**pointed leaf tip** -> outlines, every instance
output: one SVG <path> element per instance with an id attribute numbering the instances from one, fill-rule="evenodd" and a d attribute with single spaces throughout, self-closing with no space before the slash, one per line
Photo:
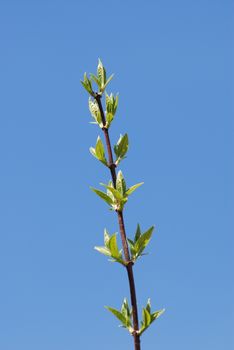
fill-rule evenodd
<path id="1" fill-rule="evenodd" d="M 144 182 L 140 182 L 142 183 L 139 183 L 130 187 L 126 192 L 127 195 L 129 195 L 134 192 L 137 188 L 144 184 Z"/>

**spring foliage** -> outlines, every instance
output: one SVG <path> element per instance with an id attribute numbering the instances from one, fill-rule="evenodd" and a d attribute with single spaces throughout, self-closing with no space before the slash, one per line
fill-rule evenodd
<path id="1" fill-rule="evenodd" d="M 89 95 L 88 104 L 91 116 L 93 119 L 91 123 L 95 124 L 105 132 L 110 128 L 116 115 L 119 101 L 118 95 L 109 94 L 105 91 L 113 77 L 113 73 L 108 79 L 104 66 L 99 58 L 96 75 L 91 73 L 88 78 L 86 72 L 81 83 Z M 110 261 L 118 263 L 126 267 L 130 264 L 135 264 L 139 258 L 146 254 L 145 251 L 152 237 L 154 226 L 152 226 L 143 233 L 138 223 L 135 233 L 132 238 L 125 237 L 129 252 L 130 260 L 127 260 L 118 244 L 117 233 L 109 234 L 106 228 L 104 231 L 104 245 L 94 247 L 98 252 L 108 257 Z M 92 191 L 107 204 L 110 209 L 118 213 L 122 213 L 127 202 L 132 193 L 144 183 L 142 182 L 138 183 L 129 187 L 127 186 L 126 181 L 120 169 L 117 174 L 115 182 L 113 182 L 113 177 L 107 184 L 101 183 L 100 185 L 105 188 L 102 190 L 91 187 Z M 120 322 L 122 327 L 126 328 L 133 336 L 136 332 L 140 336 L 164 311 L 164 309 L 152 312 L 149 298 L 146 305 L 142 310 L 142 319 L 138 330 L 134 329 L 133 318 L 133 310 L 129 305 L 127 299 L 125 298 L 120 310 L 108 306 L 106 307 Z M 106 154 L 104 145 L 100 136 L 98 136 L 95 146 L 90 148 L 90 153 L 106 167 L 110 168 L 119 166 L 120 162 L 125 159 L 129 148 L 129 139 L 126 133 L 120 136 L 113 148 L 115 156 L 111 165 L 109 154 Z M 100 99 L 104 96 L 105 100 L 105 112 L 100 107 Z"/>

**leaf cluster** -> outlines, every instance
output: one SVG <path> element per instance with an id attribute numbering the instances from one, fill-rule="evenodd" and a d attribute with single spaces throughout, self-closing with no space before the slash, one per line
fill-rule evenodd
<path id="1" fill-rule="evenodd" d="M 110 126 L 112 121 L 113 121 L 115 114 L 117 110 L 118 104 L 118 96 L 117 94 L 115 98 L 114 95 L 111 93 L 109 96 L 106 92 L 105 95 L 106 109 L 105 113 L 106 121 L 106 125 L 105 125 L 108 129 Z"/>
<path id="2" fill-rule="evenodd" d="M 111 180 L 108 184 L 108 185 L 102 183 L 100 184 L 106 188 L 106 192 L 101 191 L 92 187 L 91 186 L 91 190 L 94 192 L 102 199 L 111 207 L 110 209 L 118 211 L 122 211 L 128 199 L 129 195 L 133 193 L 137 188 L 143 184 L 143 182 L 137 184 L 132 186 L 127 189 L 125 180 L 123 176 L 122 171 L 119 171 L 117 175 L 116 183 L 116 187 L 115 189 Z"/>
<path id="3" fill-rule="evenodd" d="M 90 95 L 94 97 L 95 95 L 95 94 L 92 87 L 92 83 L 91 79 L 88 78 L 86 73 L 84 73 L 84 77 L 82 82 L 81 80 L 81 83 L 86 90 Z"/>
<path id="4" fill-rule="evenodd" d="M 118 105 L 118 95 L 115 96 L 111 93 L 109 96 L 105 91 L 107 87 L 107 86 L 113 77 L 113 73 L 107 80 L 106 71 L 100 59 L 98 61 L 97 74 L 95 75 L 91 73 L 89 79 L 85 72 L 83 80 L 81 82 L 83 86 L 90 96 L 89 101 L 89 109 L 91 114 L 94 119 L 93 124 L 98 124 L 100 128 L 109 128 L 114 118 Z M 103 122 L 97 101 L 98 98 L 101 98 L 104 92 L 105 92 L 105 101 L 106 105 L 105 118 L 105 125 L 103 125 Z M 92 82 L 94 82 L 97 84 L 98 92 L 94 92 Z"/>
<path id="5" fill-rule="evenodd" d="M 128 140 L 128 136 L 126 133 L 124 136 L 120 135 L 120 137 L 117 143 L 114 147 L 114 150 L 116 155 L 115 166 L 118 166 L 119 162 L 123 159 L 126 158 L 125 156 L 128 150 L 129 145 Z M 98 136 L 95 147 L 90 147 L 90 153 L 101 162 L 105 165 L 108 166 L 107 160 L 106 159 L 104 146 L 101 140 L 100 136 Z M 102 125 L 102 121 L 100 119 L 97 124 Z M 98 114 L 97 112 L 97 114 L 93 114 L 96 118 Z"/>
<path id="6" fill-rule="evenodd" d="M 115 160 L 116 167 L 120 162 L 120 161 L 124 159 L 129 147 L 129 142 L 127 133 L 122 136 L 121 134 L 119 138 L 119 139 L 114 147 L 114 151 L 116 156 L 116 162 Z"/>
<path id="7" fill-rule="evenodd" d="M 127 238 L 131 254 L 131 259 L 134 263 L 140 256 L 145 255 L 143 252 L 146 247 L 149 243 L 152 236 L 153 230 L 154 230 L 154 226 L 151 226 L 148 230 L 143 233 L 141 231 L 140 226 L 138 223 L 135 235 L 133 240 Z"/>
<path id="8" fill-rule="evenodd" d="M 106 161 L 104 146 L 100 137 L 98 136 L 96 143 L 95 149 L 94 147 L 90 147 L 90 153 L 101 162 L 106 166 L 108 166 L 107 159 Z"/>
<path id="9" fill-rule="evenodd" d="M 100 59 L 98 61 L 97 71 L 97 75 L 95 75 L 91 73 L 90 76 L 92 80 L 96 83 L 99 89 L 99 93 L 102 94 L 105 90 L 109 82 L 110 82 L 114 75 L 113 74 L 107 79 L 106 75 L 106 71 Z"/>
<path id="10" fill-rule="evenodd" d="M 91 123 L 96 124 L 104 131 L 106 136 L 109 137 L 105 129 L 108 129 L 114 119 L 118 106 L 119 99 L 118 94 L 114 96 L 111 92 L 109 96 L 106 91 L 107 86 L 113 77 L 113 74 L 107 79 L 106 70 L 99 58 L 96 75 L 90 73 L 89 78 L 85 72 L 84 78 L 81 82 L 83 86 L 90 96 L 88 102 L 91 115 L 93 119 Z M 96 193 L 99 197 L 107 203 L 111 210 L 115 210 L 119 213 L 123 211 L 125 205 L 129 197 L 143 182 L 127 187 L 122 171 L 118 171 L 115 184 L 111 181 L 107 184 L 100 183 L 105 187 L 104 191 L 91 187 L 91 190 Z M 133 335 L 138 334 L 140 337 L 144 331 L 164 312 L 164 309 L 158 311 L 152 312 L 151 309 L 150 299 L 149 298 L 146 307 L 142 309 L 142 318 L 141 325 L 139 330 L 134 329 L 133 324 L 133 313 L 129 306 L 126 298 L 125 298 L 120 310 L 110 307 L 105 307 L 121 322 L 121 326 L 127 329 Z M 122 160 L 126 158 L 129 146 L 128 134 L 121 135 L 114 147 L 115 159 L 113 164 L 108 164 L 103 143 L 99 135 L 95 147 L 90 147 L 90 153 L 103 164 L 113 170 L 112 166 L 117 167 Z M 130 260 L 131 266 L 140 257 L 144 255 L 145 248 L 147 247 L 152 237 L 154 226 L 142 233 L 139 223 L 133 239 L 126 238 L 131 255 Z M 117 262 L 128 268 L 129 261 L 125 261 L 122 253 L 122 249 L 119 249 L 117 241 L 117 233 L 110 235 L 106 229 L 104 231 L 104 245 L 95 247 L 96 250 L 110 258 L 110 261 Z M 103 111 L 101 99 L 104 94 L 106 111 Z M 97 90 L 92 89 L 95 82 Z M 108 158 L 112 160 L 112 151 Z"/>
<path id="11" fill-rule="evenodd" d="M 89 103 L 89 108 L 92 118 L 93 116 L 94 122 L 92 122 L 90 123 L 97 124 L 98 124 L 100 128 L 103 128 L 104 126 L 102 121 L 101 114 L 97 101 L 94 98 L 93 100 L 90 96 L 88 103 Z"/>
<path id="12" fill-rule="evenodd" d="M 106 308 L 121 322 L 121 326 L 127 329 L 132 335 L 134 331 L 132 324 L 132 310 L 130 310 L 126 297 L 123 302 L 122 306 L 120 310 L 107 306 Z M 151 312 L 151 305 L 150 300 L 149 298 L 146 307 L 142 309 L 142 316 L 141 327 L 138 332 L 139 335 L 143 335 L 142 334 L 158 317 L 164 313 L 165 309 L 163 309 L 153 312 Z"/>
<path id="13" fill-rule="evenodd" d="M 83 86 L 89 94 L 93 97 L 95 97 L 95 93 L 93 90 L 92 82 L 94 81 L 97 84 L 98 88 L 98 92 L 100 96 L 102 95 L 106 88 L 108 84 L 111 80 L 113 78 L 113 74 L 107 79 L 106 75 L 106 71 L 100 59 L 98 61 L 97 71 L 97 75 L 90 73 L 90 78 L 88 78 L 86 73 L 84 73 L 84 77 L 82 82 L 81 80 L 81 82 Z"/>
<path id="14" fill-rule="evenodd" d="M 104 246 L 96 246 L 95 249 L 101 253 L 107 256 L 112 258 L 111 261 L 120 263 L 123 265 L 125 265 L 125 263 L 122 256 L 122 250 L 119 250 L 117 242 L 117 233 L 112 234 L 114 235 L 109 235 L 108 231 L 105 228 L 104 233 Z"/>
<path id="15" fill-rule="evenodd" d="M 164 313 L 165 309 L 163 309 L 153 312 L 151 312 L 151 305 L 150 300 L 149 298 L 146 307 L 142 309 L 142 316 L 141 327 L 139 331 L 140 336 L 154 321 L 158 318 L 158 317 Z"/>
<path id="16" fill-rule="evenodd" d="M 110 311 L 121 323 L 121 325 L 119 326 L 126 328 L 132 335 L 134 330 L 135 329 L 133 329 L 131 317 L 132 315 L 132 310 L 130 310 L 127 299 L 125 298 L 124 300 L 120 311 L 114 308 L 107 306 L 106 305 L 106 309 Z"/>

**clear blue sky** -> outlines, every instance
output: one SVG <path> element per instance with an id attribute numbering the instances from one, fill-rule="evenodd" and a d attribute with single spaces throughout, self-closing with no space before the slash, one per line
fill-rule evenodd
<path id="1" fill-rule="evenodd" d="M 232 271 L 233 225 L 233 186 L 232 96 L 232 21 L 233 1 L 214 0 L 104 1 L 0 0 L 0 7 L 0 116 L 0 281 L 0 350 L 23 350 L 132 349 L 132 340 L 125 330 L 118 329 L 118 322 L 104 309 L 104 305 L 118 307 L 124 297 L 129 295 L 125 271 L 93 250 L 93 246 L 102 244 L 103 228 L 107 227 L 112 233 L 118 229 L 115 215 L 89 190 L 89 186 L 108 181 L 109 175 L 104 167 L 90 156 L 88 149 L 95 141 L 100 129 L 88 123 L 91 119 L 87 107 L 87 95 L 79 83 L 84 71 L 95 72 L 98 56 L 103 60 L 109 73 L 115 72 L 115 78 L 108 91 L 120 92 L 120 103 L 118 113 L 111 132 L 111 137 L 114 142 L 121 133 L 128 132 L 131 146 L 128 157 L 121 166 L 129 185 L 142 181 L 145 185 L 133 195 L 126 208 L 126 225 L 129 236 L 133 234 L 138 221 L 145 229 L 155 223 L 156 231 L 149 249 L 150 254 L 135 266 L 138 300 L 140 309 L 150 296 L 154 310 L 165 307 L 167 311 L 142 338 L 143 350 L 231 350 L 233 321 L 233 275 Z"/>

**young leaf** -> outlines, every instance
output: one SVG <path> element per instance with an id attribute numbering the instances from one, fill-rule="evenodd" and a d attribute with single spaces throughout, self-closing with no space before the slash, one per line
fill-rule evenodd
<path id="1" fill-rule="evenodd" d="M 105 165 L 108 166 L 107 161 L 105 157 L 105 153 L 103 144 L 99 136 L 98 137 L 95 148 L 94 147 L 90 147 L 90 153 L 101 162 Z"/>
<path id="2" fill-rule="evenodd" d="M 148 299 L 146 307 L 146 309 L 149 313 L 150 315 L 151 313 L 151 306 L 150 299 Z"/>
<path id="3" fill-rule="evenodd" d="M 97 158 L 105 165 L 108 166 L 107 161 L 105 155 L 104 145 L 103 144 L 99 136 L 98 137 L 96 144 L 95 150 Z"/>
<path id="4" fill-rule="evenodd" d="M 92 187 L 90 187 L 91 190 L 97 194 L 100 198 L 104 200 L 107 204 L 112 205 L 113 203 L 110 197 L 105 193 L 99 190 Z"/>
<path id="5" fill-rule="evenodd" d="M 121 193 L 122 197 L 125 195 L 126 189 L 126 184 L 121 170 L 120 170 L 117 175 L 116 184 L 116 189 Z"/>
<path id="6" fill-rule="evenodd" d="M 135 244 L 136 242 L 139 238 L 141 235 L 140 225 L 138 224 L 137 223 L 137 227 L 134 239 Z"/>
<path id="7" fill-rule="evenodd" d="M 115 199 L 115 198 L 112 192 L 108 189 L 109 187 L 114 188 L 113 185 L 112 181 L 110 180 L 108 184 L 107 193 L 107 195 L 111 198 L 114 203 Z"/>
<path id="8" fill-rule="evenodd" d="M 141 255 L 141 254 L 148 244 L 151 238 L 154 228 L 154 226 L 152 226 L 143 234 L 139 237 L 135 244 L 135 248 L 137 253 L 137 256 Z"/>
<path id="9" fill-rule="evenodd" d="M 135 260 L 136 252 L 134 242 L 128 238 L 127 239 L 129 246 L 131 254 L 131 258 L 134 262 Z"/>
<path id="10" fill-rule="evenodd" d="M 81 82 L 83 86 L 91 96 L 94 96 L 94 93 L 93 93 L 91 81 L 87 78 L 87 74 L 85 72 L 84 77 L 84 81 L 81 81 Z"/>
<path id="11" fill-rule="evenodd" d="M 115 233 L 114 236 L 113 234 L 109 240 L 109 244 L 108 242 L 109 249 L 111 253 L 111 256 L 114 258 L 119 258 L 120 256 L 117 243 L 117 238 Z"/>
<path id="12" fill-rule="evenodd" d="M 137 184 L 133 186 L 132 186 L 126 191 L 126 195 L 128 196 L 132 193 L 139 187 L 145 183 L 143 182 Z"/>
<path id="13" fill-rule="evenodd" d="M 114 187 L 106 185 L 102 183 L 100 184 L 103 185 L 105 188 L 106 186 L 106 189 L 110 191 L 113 195 L 116 200 L 121 201 L 123 198 L 122 194 L 116 189 Z"/>
<path id="14" fill-rule="evenodd" d="M 114 147 L 114 151 L 117 157 L 116 164 L 117 166 L 122 159 L 123 159 L 127 152 L 129 147 L 128 135 L 126 133 L 124 136 L 120 135 L 120 137 L 117 143 Z"/>
<path id="15" fill-rule="evenodd" d="M 157 311 L 152 314 L 151 315 L 151 323 L 155 320 L 165 312 L 165 309 L 164 309 Z"/>
<path id="16" fill-rule="evenodd" d="M 101 91 L 103 92 L 106 88 L 109 83 L 112 79 L 114 75 L 113 73 L 107 80 L 103 87 L 102 87 Z"/>
<path id="17" fill-rule="evenodd" d="M 111 256 L 111 254 L 108 248 L 100 246 L 95 246 L 94 249 L 107 256 Z"/>
<path id="18" fill-rule="evenodd" d="M 95 148 L 94 147 L 90 147 L 89 149 L 91 154 L 96 158 L 97 158 Z"/>
<path id="19" fill-rule="evenodd" d="M 106 93 L 105 93 L 106 103 L 106 109 L 107 113 L 112 113 L 113 111 L 112 104 L 113 106 L 113 97 L 112 93 L 110 96 Z"/>
<path id="20" fill-rule="evenodd" d="M 100 59 L 98 61 L 97 73 L 98 79 L 100 82 L 102 92 L 103 90 L 103 88 L 106 82 L 106 72 L 104 67 Z"/>
<path id="21" fill-rule="evenodd" d="M 151 321 L 151 316 L 147 309 L 143 308 L 142 313 L 142 317 L 144 328 L 146 328 L 150 325 Z"/>
<path id="22" fill-rule="evenodd" d="M 111 92 L 110 97 L 106 92 L 106 109 L 107 113 L 111 113 L 114 116 L 116 112 L 118 104 L 118 96 L 117 94 L 115 98 Z"/>
<path id="23" fill-rule="evenodd" d="M 101 140 L 100 136 L 98 136 L 96 144 L 96 152 L 97 156 L 101 159 L 104 159 L 105 157 L 104 146 Z"/>
<path id="24" fill-rule="evenodd" d="M 161 315 L 162 315 L 165 310 L 166 309 L 164 309 L 151 313 L 151 309 L 150 300 L 149 298 L 146 307 L 147 308 L 143 308 L 142 313 L 141 329 L 139 331 L 139 335 L 141 335 L 152 323 L 155 320 Z"/>
<path id="25" fill-rule="evenodd" d="M 107 230 L 105 228 L 104 231 L 104 243 L 107 248 L 109 243 L 110 237 L 110 236 Z"/>
<path id="26" fill-rule="evenodd" d="M 82 80 L 81 83 L 86 90 L 89 94 L 92 94 L 92 92 L 87 84 L 85 84 Z"/>
<path id="27" fill-rule="evenodd" d="M 90 76 L 93 81 L 95 81 L 95 82 L 98 86 L 99 90 L 101 87 L 101 82 L 100 81 L 94 74 L 90 73 Z"/>
<path id="28" fill-rule="evenodd" d="M 103 127 L 102 118 L 101 120 L 101 115 L 97 102 L 91 98 L 89 98 L 89 109 L 92 116 L 95 120 L 98 125 L 102 128 Z"/>
<path id="29" fill-rule="evenodd" d="M 125 318 L 123 314 L 119 311 L 118 310 L 111 307 L 106 306 L 106 309 L 110 311 L 117 319 L 121 321 L 122 325 L 126 328 L 127 327 L 127 323 Z"/>
<path id="30" fill-rule="evenodd" d="M 126 321 L 126 325 L 129 327 L 130 326 L 132 326 L 131 321 L 131 314 L 128 304 L 127 299 L 125 298 L 121 308 L 121 312 L 123 316 L 124 316 Z"/>
<path id="31" fill-rule="evenodd" d="M 114 258 L 109 261 L 118 262 L 123 265 L 126 266 L 126 264 L 124 260 L 122 258 L 122 250 L 119 251 L 118 248 L 117 244 L 116 233 L 111 236 L 109 234 L 105 228 L 104 233 L 104 242 L 105 246 L 96 246 L 95 249 L 101 253 L 109 257 L 110 257 Z"/>
<path id="32" fill-rule="evenodd" d="M 109 112 L 109 113 L 106 114 L 106 127 L 109 128 L 109 125 L 110 127 L 112 120 L 113 122 L 114 115 L 113 114 Z"/>
<path id="33" fill-rule="evenodd" d="M 114 100 L 113 107 L 114 113 L 115 115 L 118 105 L 119 97 L 117 93 L 115 100 L 114 98 Z"/>

